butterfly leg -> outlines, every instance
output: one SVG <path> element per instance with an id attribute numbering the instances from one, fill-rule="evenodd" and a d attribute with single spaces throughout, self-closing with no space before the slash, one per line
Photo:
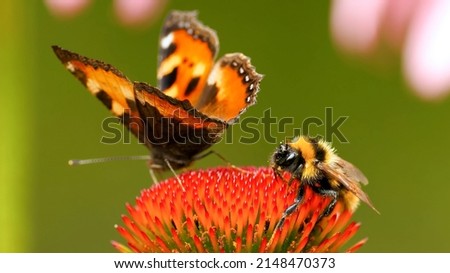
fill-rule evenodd
<path id="1" fill-rule="evenodd" d="M 199 160 L 204 158 L 212 154 L 214 154 L 215 155 L 228 164 L 231 164 L 227 159 L 217 152 L 213 150 L 209 150 L 208 152 L 194 156 L 193 159 L 195 160 Z"/>
<path id="2" fill-rule="evenodd" d="M 170 170 L 174 175 L 177 180 L 183 191 L 185 191 L 185 189 L 183 185 L 181 180 L 178 175 L 175 171 L 171 165 L 169 160 L 166 158 L 164 158 L 164 160 L 166 164 Z"/>
<path id="3" fill-rule="evenodd" d="M 216 155 L 219 158 L 223 161 L 230 167 L 244 173 L 250 173 L 252 172 L 248 171 L 236 166 L 229 161 L 227 159 L 217 152 L 213 150 L 211 150 L 203 154 L 201 154 L 193 158 L 194 160 L 198 160 L 206 157 L 212 154 Z"/>
<path id="4" fill-rule="evenodd" d="M 153 163 L 151 159 L 149 159 L 148 164 L 149 172 L 151 179 L 152 177 L 153 183 L 153 184 L 157 184 L 159 181 L 155 173 L 155 170 L 163 170 L 163 166 L 162 165 Z"/>
<path id="5" fill-rule="evenodd" d="M 156 176 L 153 168 L 149 168 L 149 172 L 151 179 L 152 177 L 153 183 L 153 184 L 157 184 L 158 182 L 158 180 Z"/>

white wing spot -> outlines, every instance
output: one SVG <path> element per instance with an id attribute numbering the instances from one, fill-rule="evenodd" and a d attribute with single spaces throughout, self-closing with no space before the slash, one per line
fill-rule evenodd
<path id="1" fill-rule="evenodd" d="M 249 76 L 247 74 L 244 78 L 245 83 L 246 82 L 249 82 L 250 80 Z"/>
<path id="2" fill-rule="evenodd" d="M 208 78 L 207 80 L 207 84 L 212 86 L 213 85 L 221 80 L 220 75 L 217 70 L 219 69 L 217 65 L 216 65 L 210 73 Z"/>
<path id="3" fill-rule="evenodd" d="M 116 101 L 112 101 L 112 107 L 111 111 L 117 116 L 123 115 L 125 111 L 125 110 L 121 104 Z"/>
<path id="4" fill-rule="evenodd" d="M 245 71 L 244 70 L 241 66 L 239 69 L 239 74 L 242 74 L 240 75 L 244 74 Z"/>
<path id="5" fill-rule="evenodd" d="M 75 68 L 73 64 L 71 62 L 67 62 L 66 67 L 70 72 L 75 72 Z"/>
<path id="6" fill-rule="evenodd" d="M 254 84 L 252 84 L 254 83 L 250 84 L 249 89 L 251 92 L 254 88 Z"/>
<path id="7" fill-rule="evenodd" d="M 163 49 L 167 49 L 173 42 L 174 37 L 173 34 L 174 33 L 169 33 L 169 34 L 162 38 L 160 44 Z"/>
<path id="8" fill-rule="evenodd" d="M 205 65 L 200 63 L 196 65 L 193 71 L 193 75 L 196 76 L 200 76 L 204 74 L 205 72 Z"/>
<path id="9" fill-rule="evenodd" d="M 120 86 L 121 91 L 124 95 L 126 99 L 133 101 L 134 99 L 134 94 L 133 90 L 131 90 L 127 85 L 126 87 Z"/>
<path id="10" fill-rule="evenodd" d="M 100 91 L 101 90 L 100 86 L 97 81 L 93 80 L 90 78 L 88 78 L 86 84 L 87 88 L 93 93 L 95 94 L 96 93 Z"/>

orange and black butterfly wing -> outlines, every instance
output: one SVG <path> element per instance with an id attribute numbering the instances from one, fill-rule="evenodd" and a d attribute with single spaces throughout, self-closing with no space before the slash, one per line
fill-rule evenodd
<path id="1" fill-rule="evenodd" d="M 161 160 L 166 159 L 172 162 L 174 169 L 185 167 L 190 164 L 195 156 L 220 140 L 222 134 L 228 125 L 222 121 L 208 117 L 198 111 L 187 101 L 180 101 L 166 95 L 156 88 L 143 83 L 135 83 L 135 90 L 137 101 L 137 106 L 141 116 L 145 117 L 145 123 L 147 143 L 150 143 L 155 163 L 165 165 Z"/>
<path id="2" fill-rule="evenodd" d="M 143 83 L 132 83 L 122 73 L 112 66 L 99 61 L 87 58 L 55 46 L 53 50 L 69 71 L 83 83 L 91 93 L 101 100 L 135 135 L 151 149 L 157 164 L 165 166 L 163 159 L 176 163 L 175 169 L 183 167 L 192 161 L 196 155 L 218 141 L 228 125 L 234 122 L 247 107 L 255 103 L 256 94 L 259 89 L 259 83 L 262 77 L 255 71 L 248 58 L 239 53 L 225 55 L 214 65 L 214 60 L 218 50 L 218 39 L 215 32 L 198 21 L 195 12 L 172 12 L 167 18 L 162 29 L 158 62 L 158 81 L 159 89 Z"/>
<path id="3" fill-rule="evenodd" d="M 159 88 L 166 94 L 171 97 L 181 100 L 187 99 L 195 106 L 206 84 L 207 78 L 213 66 L 215 57 L 218 50 L 218 39 L 215 31 L 199 22 L 196 17 L 196 12 L 188 12 L 174 11 L 169 14 L 164 23 L 161 33 L 159 48 L 158 67 L 157 75 Z"/>
<path id="4" fill-rule="evenodd" d="M 250 63 L 250 59 L 241 53 L 227 54 L 218 60 L 209 76 L 204 90 L 198 102 L 195 107 L 208 116 L 223 120 L 228 123 L 234 123 L 247 108 L 255 103 L 262 75 L 258 74 Z"/>
<path id="5" fill-rule="evenodd" d="M 56 55 L 68 70 L 95 96 L 111 111 L 113 115 L 119 118 L 140 141 L 144 141 L 143 128 L 143 124 L 141 120 L 135 100 L 134 87 L 133 83 L 129 80 L 118 70 L 114 67 L 97 60 L 91 59 L 61 48 L 57 46 L 52 46 Z"/>
<path id="6" fill-rule="evenodd" d="M 161 33 L 158 69 L 158 80 L 160 89 L 167 95 L 180 100 L 189 100 L 193 106 L 205 115 L 219 119 L 232 124 L 248 107 L 256 102 L 256 94 L 259 90 L 259 84 L 262 76 L 256 72 L 249 58 L 240 53 L 227 54 L 214 64 L 214 60 L 218 50 L 219 44 L 216 32 L 197 20 L 195 12 L 187 12 L 173 11 L 166 19 Z"/>

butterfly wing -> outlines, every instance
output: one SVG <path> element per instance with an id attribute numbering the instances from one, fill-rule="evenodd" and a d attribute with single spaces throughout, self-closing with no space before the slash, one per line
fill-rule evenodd
<path id="1" fill-rule="evenodd" d="M 188 99 L 194 106 L 206 84 L 207 78 L 213 66 L 213 62 L 218 50 L 218 39 L 215 31 L 199 22 L 196 17 L 196 12 L 185 12 L 175 11 L 170 13 L 166 19 L 161 32 L 158 63 L 158 70 L 157 75 L 159 88 L 167 95 L 180 100 Z"/>
<path id="2" fill-rule="evenodd" d="M 256 102 L 256 94 L 259 90 L 259 83 L 262 78 L 255 70 L 251 64 L 249 58 L 240 53 L 228 54 L 223 57 L 214 65 L 214 60 L 218 50 L 219 44 L 216 32 L 197 20 L 195 12 L 187 12 L 173 11 L 166 19 L 161 33 L 160 44 L 158 74 L 158 81 L 160 89 L 167 95 L 182 100 L 188 99 L 193 106 L 208 116 L 223 120 L 228 123 L 233 123 L 248 107 Z"/>
<path id="3" fill-rule="evenodd" d="M 195 156 L 220 140 L 221 136 L 227 125 L 223 121 L 208 117 L 198 111 L 187 101 L 180 101 L 166 95 L 159 90 L 144 83 L 135 83 L 135 91 L 137 99 L 137 105 L 141 116 L 146 117 L 145 120 L 146 135 L 154 156 L 154 161 L 159 165 L 164 158 L 172 162 L 175 169 L 189 165 Z"/>
<path id="4" fill-rule="evenodd" d="M 208 78 L 207 84 L 198 103 L 194 106 L 208 116 L 217 118 L 223 120 L 228 123 L 232 123 L 237 120 L 242 113 L 250 106 L 256 102 L 256 96 L 259 90 L 259 87 L 262 76 L 256 72 L 254 67 L 250 64 L 250 59 L 241 53 L 227 54 L 217 62 Z"/>
<path id="5" fill-rule="evenodd" d="M 145 83 L 131 82 L 119 71 L 112 66 L 97 60 L 91 59 L 58 47 L 54 45 L 53 49 L 57 56 L 70 72 L 81 81 L 92 94 L 101 100 L 106 107 L 116 116 L 137 136 L 140 141 L 150 148 L 154 157 L 153 163 L 166 166 L 164 159 L 169 159 L 175 169 L 189 165 L 195 155 L 206 149 L 219 140 L 227 125 L 223 121 L 211 118 L 199 112 L 187 101 L 181 101 L 166 95 L 158 89 Z"/>
<path id="6" fill-rule="evenodd" d="M 140 115 L 137 108 L 135 100 L 134 88 L 133 83 L 129 80 L 117 69 L 111 65 L 92 59 L 85 57 L 57 46 L 52 46 L 54 52 L 66 68 L 95 96 L 111 111 L 113 115 L 117 117 L 137 136 L 140 141 L 144 141 L 143 128 L 143 124 L 140 119 Z"/>
<path id="7" fill-rule="evenodd" d="M 167 18 L 161 32 L 157 77 L 159 89 L 144 83 L 132 83 L 122 73 L 112 66 L 96 60 L 87 58 L 55 46 L 53 50 L 69 71 L 81 81 L 91 93 L 101 100 L 137 137 L 151 149 L 157 164 L 164 165 L 163 159 L 170 160 L 176 169 L 188 165 L 196 155 L 218 141 L 228 125 L 234 122 L 247 107 L 255 103 L 255 98 L 259 88 L 260 75 L 256 73 L 248 58 L 239 53 L 226 55 L 214 65 L 214 61 L 218 48 L 218 39 L 215 32 L 198 21 L 195 12 L 182 12 L 174 11 Z"/>

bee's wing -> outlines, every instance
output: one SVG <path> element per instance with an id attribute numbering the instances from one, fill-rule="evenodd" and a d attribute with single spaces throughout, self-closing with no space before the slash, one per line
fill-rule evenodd
<path id="1" fill-rule="evenodd" d="M 339 157 L 338 156 L 336 163 L 336 164 L 344 173 L 347 177 L 351 179 L 364 185 L 368 185 L 368 180 L 364 174 L 355 166 L 349 162 Z"/>
<path id="2" fill-rule="evenodd" d="M 379 213 L 377 209 L 373 205 L 368 196 L 360 187 L 358 183 L 367 184 L 367 179 L 360 170 L 350 163 L 338 157 L 336 164 L 330 165 L 322 162 L 317 164 L 317 167 L 323 171 L 327 174 L 332 178 L 336 180 L 344 186 L 348 190 L 357 196 L 360 200 L 364 202 L 368 205 L 375 211 Z"/>

